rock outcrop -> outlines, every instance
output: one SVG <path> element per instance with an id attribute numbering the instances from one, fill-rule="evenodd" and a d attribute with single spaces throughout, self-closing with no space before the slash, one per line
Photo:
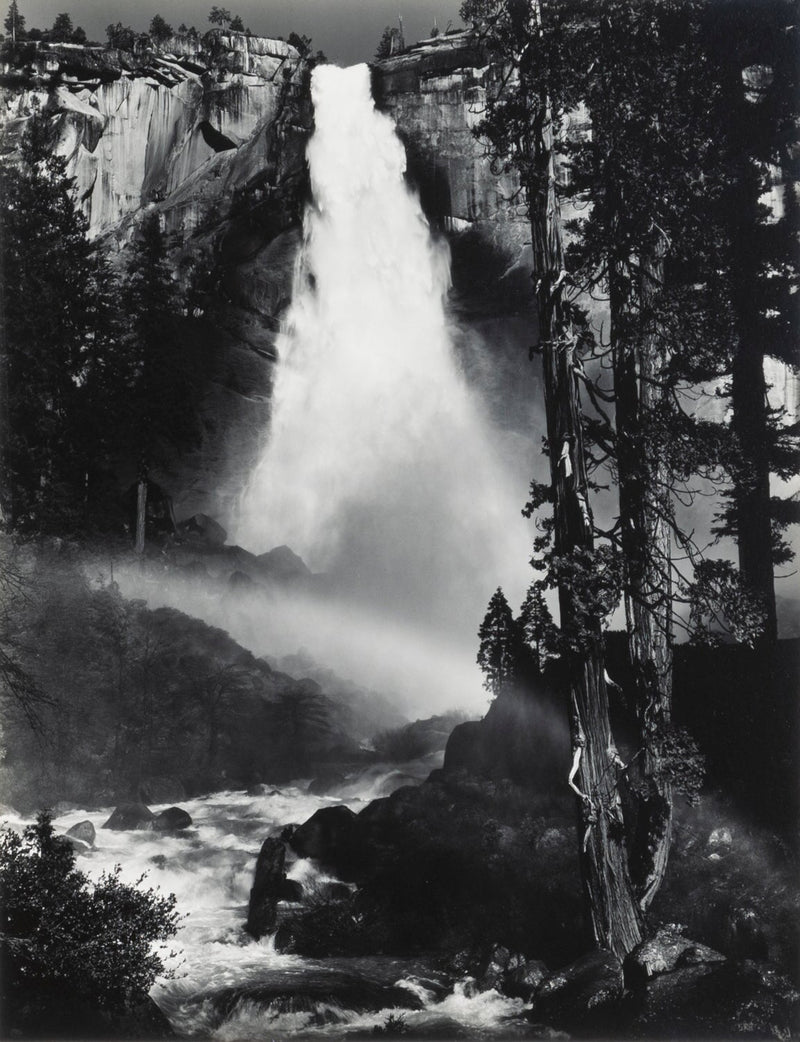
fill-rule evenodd
<path id="1" fill-rule="evenodd" d="M 486 92 L 492 90 L 497 71 L 470 31 L 445 34 L 417 44 L 403 53 L 380 62 L 375 66 L 374 91 L 379 105 L 393 118 L 406 147 L 409 176 L 418 188 L 427 217 L 449 235 L 453 256 L 456 294 L 463 305 L 469 297 L 472 309 L 517 308 L 530 300 L 530 233 L 526 210 L 515 172 L 495 171 L 485 145 L 473 133 L 485 110 Z"/>

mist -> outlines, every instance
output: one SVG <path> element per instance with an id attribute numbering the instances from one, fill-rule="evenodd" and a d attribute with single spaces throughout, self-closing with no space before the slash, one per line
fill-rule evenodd
<path id="1" fill-rule="evenodd" d="M 390 119 L 374 109 L 366 65 L 344 70 L 322 66 L 315 71 L 312 85 L 316 128 L 307 150 L 314 201 L 307 212 L 293 300 L 282 339 L 270 414 L 265 411 L 263 451 L 233 516 L 226 519 L 230 540 L 256 554 L 288 544 L 315 573 L 325 573 L 324 596 L 308 592 L 248 597 L 246 602 L 208 607 L 213 620 L 257 653 L 282 654 L 304 648 L 320 663 L 364 684 L 393 690 L 405 704 L 430 709 L 486 705 L 475 661 L 478 628 L 493 590 L 502 584 L 512 603 L 519 604 L 530 579 L 531 526 L 522 516 L 537 437 L 531 426 L 534 375 L 528 371 L 528 385 L 501 365 L 492 381 L 478 359 L 495 351 L 498 361 L 518 357 L 518 370 L 528 366 L 516 343 L 494 344 L 448 315 L 449 249 L 431 233 L 417 197 L 405 184 L 406 156 Z"/>

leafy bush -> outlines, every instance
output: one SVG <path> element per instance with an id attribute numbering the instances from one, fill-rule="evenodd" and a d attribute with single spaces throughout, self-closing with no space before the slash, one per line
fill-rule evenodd
<path id="1" fill-rule="evenodd" d="M 119 865 L 94 883 L 74 867 L 75 854 L 68 842 L 54 834 L 49 814 L 41 812 L 35 824 L 27 827 L 22 835 L 7 830 L 0 839 L 0 928 L 5 936 L 16 940 L 15 951 L 24 964 L 24 973 L 29 985 L 63 985 L 91 998 L 96 1005 L 110 1013 L 123 1012 L 131 1003 L 144 999 L 157 978 L 172 976 L 163 966 L 164 943 L 176 933 L 179 921 L 174 894 L 164 897 L 152 889 L 145 890 L 121 882 Z"/>

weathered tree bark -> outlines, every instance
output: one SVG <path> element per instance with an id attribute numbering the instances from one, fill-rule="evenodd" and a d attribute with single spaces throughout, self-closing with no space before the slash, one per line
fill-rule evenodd
<path id="1" fill-rule="evenodd" d="M 584 618 L 570 584 L 559 583 L 561 626 L 571 645 L 566 655 L 570 690 L 570 723 L 573 760 L 570 783 L 579 796 L 581 825 L 580 852 L 584 888 L 597 944 L 623 958 L 641 939 L 640 915 L 629 873 L 622 808 L 617 782 L 618 757 L 610 728 L 600 620 Z M 555 552 L 559 558 L 581 553 L 590 558 L 594 548 L 592 517 L 589 505 L 578 380 L 574 368 L 575 339 L 564 311 L 561 290 L 564 274 L 550 117 L 545 98 L 541 100 L 531 142 L 533 171 L 528 190 L 545 393 L 546 413 L 554 504 Z"/>
<path id="2" fill-rule="evenodd" d="M 764 372 L 765 345 L 756 287 L 763 258 L 755 247 L 754 236 L 760 221 L 759 204 L 761 182 L 753 151 L 754 143 L 764 136 L 758 104 L 747 101 L 742 80 L 742 59 L 724 50 L 722 59 L 724 89 L 729 113 L 732 178 L 726 208 L 729 215 L 734 289 L 734 302 L 738 339 L 731 380 L 732 426 L 737 438 L 741 461 L 734 478 L 735 521 L 740 573 L 744 582 L 761 602 L 765 615 L 763 642 L 770 645 L 777 637 L 777 622 L 772 545 L 768 408 Z"/>
<path id="3" fill-rule="evenodd" d="M 732 425 L 737 438 L 742 460 L 735 482 L 736 527 L 740 572 L 745 583 L 758 598 L 765 613 L 763 640 L 769 644 L 777 638 L 777 620 L 772 549 L 768 410 L 763 351 L 753 333 L 756 303 L 755 294 L 746 277 L 748 248 L 743 241 L 735 253 L 746 270 L 740 272 L 736 309 L 739 323 L 740 337 L 732 369 Z"/>
<path id="4" fill-rule="evenodd" d="M 625 300 L 612 270 L 610 281 L 611 329 L 616 410 L 617 458 L 621 539 L 624 561 L 625 594 L 628 652 L 632 671 L 640 744 L 639 757 L 630 765 L 636 791 L 636 814 L 629 839 L 631 873 L 642 910 L 648 907 L 664 879 L 672 836 L 672 786 L 663 761 L 664 739 L 671 717 L 672 683 L 672 621 L 671 540 L 668 493 L 669 473 L 656 439 L 647 432 L 663 402 L 669 354 L 650 311 L 663 283 L 663 243 L 642 260 L 633 300 Z"/>
<path id="5" fill-rule="evenodd" d="M 147 476 L 145 471 L 142 471 L 139 476 L 137 488 L 137 507 L 136 518 L 135 551 L 138 554 L 143 554 L 145 546 L 146 518 L 147 488 Z"/>

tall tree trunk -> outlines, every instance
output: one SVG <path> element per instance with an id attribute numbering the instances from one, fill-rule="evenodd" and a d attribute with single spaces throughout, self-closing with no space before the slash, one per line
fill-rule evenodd
<path id="1" fill-rule="evenodd" d="M 581 823 L 580 854 L 584 887 L 596 942 L 622 958 L 641 940 L 640 915 L 629 873 L 622 808 L 617 782 L 618 759 L 611 731 L 603 662 L 603 647 L 599 619 L 585 620 L 570 583 L 559 583 L 559 598 L 562 630 L 572 638 L 566 657 L 570 691 L 570 723 L 573 764 L 569 782 L 578 794 Z M 589 559 L 594 549 L 592 517 L 589 505 L 578 380 L 574 367 L 574 341 L 560 295 L 564 272 L 550 117 L 544 98 L 531 145 L 534 172 L 528 190 L 545 393 L 545 399 L 554 504 L 555 550 L 559 558 L 582 553 Z"/>
<path id="2" fill-rule="evenodd" d="M 635 821 L 630 832 L 631 873 L 642 910 L 647 908 L 660 887 L 666 871 L 672 835 L 672 786 L 664 765 L 664 740 L 671 720 L 672 666 L 671 528 L 669 523 L 668 470 L 660 450 L 648 430 L 664 401 L 668 352 L 657 330 L 651 309 L 663 284 L 663 243 L 642 259 L 635 299 L 626 302 L 612 267 L 610 293 L 621 536 L 625 573 L 625 598 L 628 650 L 632 672 L 640 742 L 639 755 L 631 767 L 637 793 Z"/>
<path id="3" fill-rule="evenodd" d="M 740 326 L 740 341 L 733 364 L 731 385 L 733 413 L 732 423 L 743 458 L 734 489 L 739 562 L 742 578 L 761 603 L 765 614 L 763 640 L 769 644 L 777 638 L 777 619 L 772 551 L 768 410 L 763 350 L 746 332 L 752 325 L 749 311 L 756 306 L 753 298 L 739 301 L 737 307 Z M 753 293 L 740 284 L 738 295 Z"/>
<path id="4" fill-rule="evenodd" d="M 135 535 L 135 553 L 142 555 L 145 547 L 146 527 L 147 483 L 147 474 L 146 469 L 142 468 L 139 474 L 137 490 L 136 530 Z"/>
<path id="5" fill-rule="evenodd" d="M 777 623 L 772 546 L 768 409 L 764 373 L 764 346 L 757 288 L 762 257 L 756 247 L 754 235 L 760 222 L 759 199 L 762 187 L 753 152 L 753 142 L 759 140 L 759 104 L 747 101 L 742 80 L 742 59 L 724 52 L 724 87 L 730 113 L 732 183 L 727 203 L 730 220 L 735 315 L 737 324 L 738 344 L 732 368 L 732 425 L 741 452 L 741 463 L 734 477 L 734 502 L 740 573 L 745 583 L 761 602 L 765 615 L 763 642 L 770 645 L 777 637 Z"/>

